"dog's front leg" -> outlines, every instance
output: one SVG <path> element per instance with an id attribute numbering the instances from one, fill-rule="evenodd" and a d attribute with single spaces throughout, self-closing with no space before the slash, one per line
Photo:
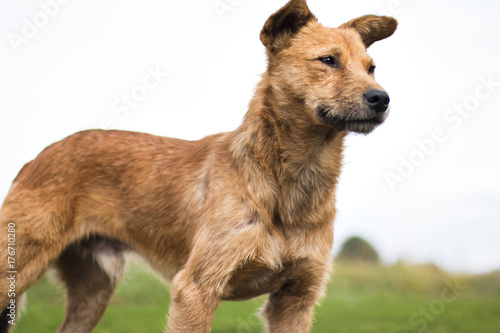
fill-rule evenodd
<path id="1" fill-rule="evenodd" d="M 171 293 L 172 303 L 169 316 L 167 332 L 172 333 L 189 332 L 206 333 L 210 332 L 211 326 L 215 313 L 216 308 L 220 302 L 220 298 L 212 292 L 203 286 L 195 282 L 189 269 L 185 268 L 176 275 L 171 287 Z"/>
<path id="2" fill-rule="evenodd" d="M 331 269 L 330 263 L 315 263 L 309 262 L 300 271 L 300 273 L 287 279 L 280 289 L 270 294 L 266 303 L 263 309 L 263 315 L 267 325 L 268 333 L 306 333 L 310 331 L 313 314 L 314 306 L 323 295 Z"/>
<path id="3" fill-rule="evenodd" d="M 171 292 L 172 304 L 170 310 L 168 326 L 168 333 L 209 333 L 214 316 L 216 308 L 229 291 L 228 283 L 237 268 L 242 266 L 242 263 L 251 258 L 254 251 L 252 246 L 245 246 L 245 240 L 251 239 L 253 234 L 251 228 L 247 228 L 237 233 L 229 233 L 230 237 L 221 237 L 221 233 L 216 233 L 223 228 L 219 227 L 215 231 L 208 228 L 204 229 L 195 246 L 191 252 L 188 260 L 181 271 L 176 274 L 171 286 Z M 227 249 L 236 243 L 238 251 L 228 251 Z"/>

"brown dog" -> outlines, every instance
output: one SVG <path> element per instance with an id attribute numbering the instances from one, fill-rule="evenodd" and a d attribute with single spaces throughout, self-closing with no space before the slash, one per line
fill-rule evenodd
<path id="1" fill-rule="evenodd" d="M 78 133 L 48 147 L 36 159 L 25 166 L 16 178 L 0 212 L 1 239 L 10 245 L 0 251 L 0 305 L 3 309 L 0 332 L 6 332 L 19 306 L 20 296 L 52 265 L 67 288 L 67 313 L 59 332 L 90 332 L 102 316 L 125 266 L 125 252 L 135 251 L 147 260 L 153 268 L 172 281 L 169 332 L 209 332 L 216 308 L 222 300 L 242 300 L 269 293 L 263 312 L 269 332 L 309 332 L 314 306 L 323 293 L 331 270 L 335 190 L 341 168 L 343 141 L 348 131 L 368 133 L 386 119 L 389 97 L 374 80 L 374 63 L 365 51 L 371 44 L 393 34 L 398 22 L 390 17 L 362 16 L 335 29 L 322 26 L 308 9 L 305 0 L 293 0 L 267 20 L 260 38 L 267 49 L 269 64 L 242 125 L 232 132 L 210 136 L 196 143 L 132 132 L 92 130 Z"/>

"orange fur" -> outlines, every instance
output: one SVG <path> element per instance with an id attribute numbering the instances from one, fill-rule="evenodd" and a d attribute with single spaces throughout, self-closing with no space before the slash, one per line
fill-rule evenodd
<path id="1" fill-rule="evenodd" d="M 386 118 L 387 112 L 374 112 L 367 103 L 366 91 L 381 90 L 370 71 L 373 61 L 365 52 L 369 44 L 392 35 L 397 23 L 393 18 L 368 16 L 354 20 L 336 29 L 323 27 L 310 12 L 304 0 L 293 0 L 268 19 L 261 33 L 261 39 L 267 50 L 269 66 L 260 83 L 242 125 L 232 132 L 215 135 L 193 142 L 129 132 L 92 130 L 78 133 L 48 147 L 36 159 L 25 166 L 16 178 L 0 212 L 0 227 L 3 236 L 9 223 L 16 223 L 17 295 L 21 294 L 53 264 L 68 289 L 67 315 L 59 332 L 90 332 L 101 317 L 124 267 L 123 252 L 135 251 L 145 258 L 151 266 L 172 282 L 172 303 L 168 326 L 170 332 L 209 332 L 216 308 L 222 300 L 241 300 L 264 294 L 271 294 L 262 312 L 270 332 L 309 332 L 313 308 L 324 291 L 332 266 L 330 254 L 333 242 L 333 222 L 335 215 L 335 189 L 341 169 L 344 136 L 350 131 L 368 133 Z M 0 305 L 4 308 L 9 302 L 5 277 L 7 254 L 3 249 L 0 253 Z"/>

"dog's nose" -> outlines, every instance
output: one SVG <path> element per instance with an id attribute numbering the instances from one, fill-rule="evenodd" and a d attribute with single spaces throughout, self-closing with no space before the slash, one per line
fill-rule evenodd
<path id="1" fill-rule="evenodd" d="M 384 91 L 373 89 L 375 90 L 371 90 L 364 94 L 364 97 L 371 109 L 378 113 L 386 111 L 389 105 L 390 99 L 388 94 Z"/>

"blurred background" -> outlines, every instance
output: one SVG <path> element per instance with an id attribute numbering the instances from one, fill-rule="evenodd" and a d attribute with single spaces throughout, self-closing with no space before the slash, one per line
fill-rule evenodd
<path id="1" fill-rule="evenodd" d="M 391 263 L 401 260 L 417 263 L 433 262 L 450 271 L 480 273 L 500 268 L 500 159 L 498 122 L 500 118 L 500 46 L 498 42 L 500 2 L 491 0 L 457 1 L 393 0 L 339 1 L 309 0 L 309 6 L 324 25 L 335 27 L 352 18 L 366 14 L 382 14 L 395 16 L 401 24 L 394 36 L 373 45 L 368 51 L 377 63 L 377 79 L 391 94 L 391 114 L 386 123 L 368 137 L 351 135 L 346 144 L 345 165 L 338 190 L 338 215 L 336 221 L 336 253 L 342 241 L 355 234 L 368 239 L 379 250 L 382 262 Z M 257 83 L 266 66 L 265 51 L 259 40 L 259 32 L 268 16 L 285 4 L 284 0 L 117 1 L 22 0 L 0 2 L 0 150 L 0 202 L 4 198 L 16 173 L 46 146 L 77 131 L 94 128 L 113 128 L 195 140 L 213 133 L 233 130 L 240 124 Z"/>
<path id="2" fill-rule="evenodd" d="M 500 269 L 500 130 L 500 43 L 500 2 L 491 0 L 358 0 L 344 1 L 308 0 L 309 6 L 324 25 L 335 27 L 355 17 L 367 14 L 392 15 L 401 22 L 394 36 L 373 45 L 368 51 L 377 63 L 377 79 L 391 95 L 391 113 L 386 123 L 368 136 L 351 135 L 346 142 L 344 169 L 338 190 L 338 213 L 335 223 L 335 256 L 346 240 L 355 235 L 367 241 L 377 254 L 377 261 L 404 275 L 422 271 L 422 264 L 433 263 L 430 270 L 441 272 L 431 290 L 442 291 L 445 271 L 457 274 L 485 274 Z M 268 16 L 285 4 L 286 0 L 199 0 L 189 1 L 87 0 L 38 0 L 2 1 L 0 8 L 0 202 L 4 198 L 17 172 L 46 146 L 77 131 L 94 128 L 132 130 L 191 140 L 196 140 L 213 133 L 234 130 L 241 122 L 255 87 L 266 67 L 265 51 L 259 40 L 259 32 Z M 347 275 L 346 282 L 353 276 L 361 277 L 366 270 L 353 268 Z M 401 261 L 421 268 L 399 268 Z M 416 316 L 417 324 L 409 326 L 418 331 L 423 325 Z M 498 312 L 498 283 L 493 289 Z M 415 308 L 404 309 L 405 322 Z M 358 304 L 347 295 L 344 304 Z M 428 305 L 432 297 L 421 300 Z"/>

